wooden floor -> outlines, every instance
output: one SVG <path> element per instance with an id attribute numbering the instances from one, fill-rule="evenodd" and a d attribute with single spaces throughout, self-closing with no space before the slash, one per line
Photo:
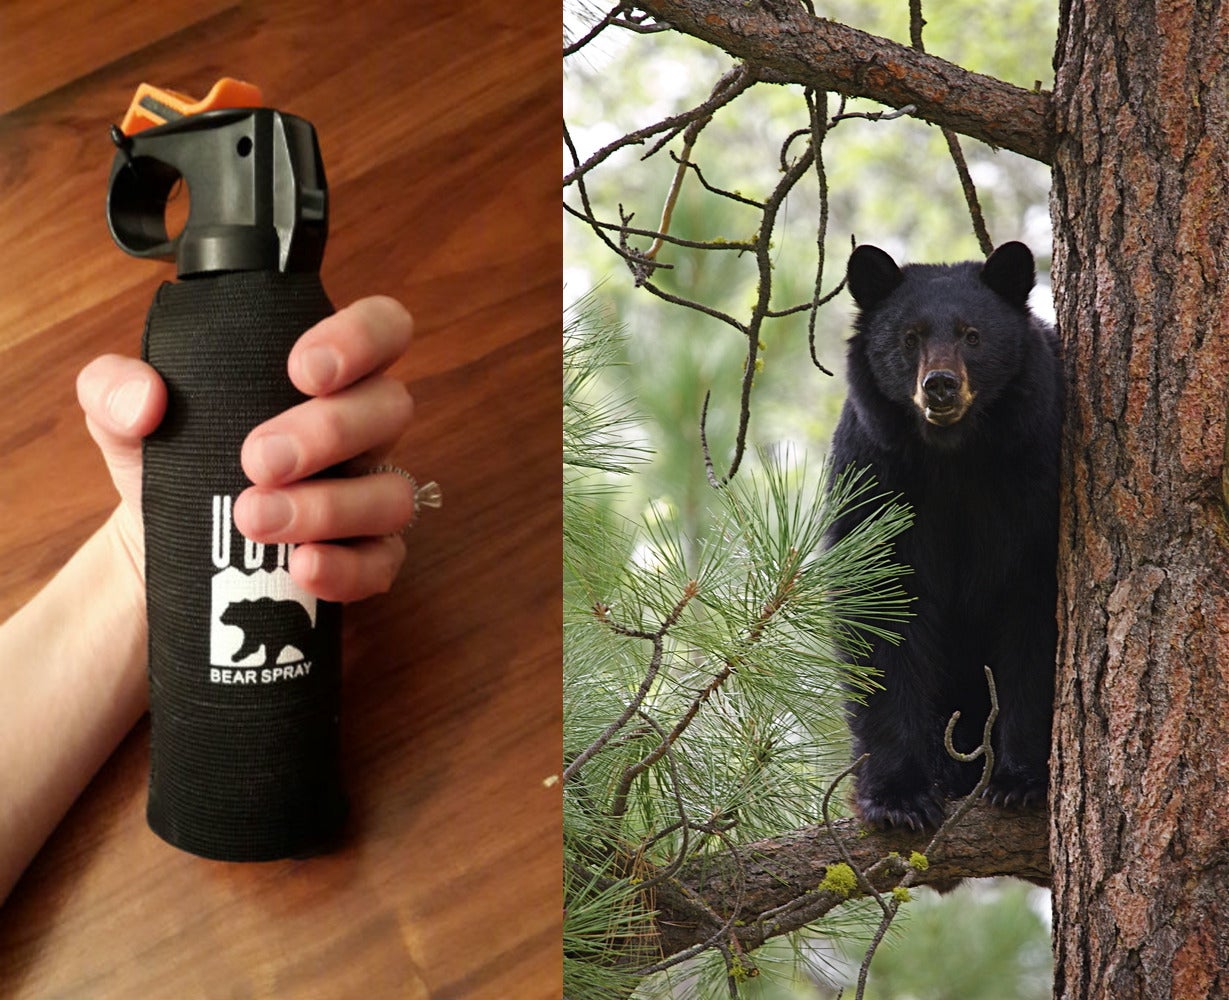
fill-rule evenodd
<path id="1" fill-rule="evenodd" d="M 260 3 L 8 0 L 0 12 L 0 620 L 28 598 L 104 518 L 116 501 L 75 402 L 73 378 L 86 361 L 103 352 L 137 353 L 145 311 L 158 283 L 173 276 L 171 265 L 128 258 L 112 245 L 102 215 L 113 148 L 106 133 L 143 80 L 200 96 L 223 73 L 259 83 L 269 104 L 309 118 L 318 128 L 330 186 L 331 234 L 322 275 L 338 305 L 377 291 L 400 297 L 417 316 L 416 344 L 397 372 L 412 386 L 418 417 L 393 461 L 443 485 L 447 506 L 411 532 L 408 564 L 392 595 L 351 607 L 346 623 L 345 765 L 353 812 L 347 843 L 337 854 L 309 861 L 243 866 L 202 861 L 165 846 L 144 825 L 148 728 L 142 722 L 101 772 L 0 910 L 0 998 L 179 998 L 548 998 L 560 995 L 560 791 L 543 780 L 557 772 L 560 752 L 560 229 L 557 199 L 560 124 L 560 9 L 556 0 Z"/>

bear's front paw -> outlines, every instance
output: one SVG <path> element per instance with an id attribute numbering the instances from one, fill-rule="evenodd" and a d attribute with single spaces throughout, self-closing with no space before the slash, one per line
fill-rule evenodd
<path id="1" fill-rule="evenodd" d="M 857 810 L 862 820 L 871 826 L 886 827 L 906 827 L 914 831 L 921 831 L 928 828 L 937 828 L 944 819 L 944 803 L 937 791 L 933 789 L 909 794 L 859 794 L 856 799 Z"/>
<path id="2" fill-rule="evenodd" d="M 994 774 L 982 797 L 995 806 L 1025 809 L 1045 806 L 1049 781 L 1045 774 L 1010 772 L 1003 772 Z"/>

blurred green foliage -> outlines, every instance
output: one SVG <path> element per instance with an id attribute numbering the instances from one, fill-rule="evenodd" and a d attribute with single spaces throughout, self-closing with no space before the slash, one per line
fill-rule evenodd
<path id="1" fill-rule="evenodd" d="M 907 929 L 876 955 L 866 996 L 868 1000 L 1045 1000 L 1051 995 L 1051 965 L 1047 893 L 1014 879 L 991 883 L 966 883 L 944 898 L 929 892 L 916 892 L 916 900 L 905 908 L 912 912 Z M 847 941 L 843 943 L 851 964 L 861 963 L 861 953 Z"/>

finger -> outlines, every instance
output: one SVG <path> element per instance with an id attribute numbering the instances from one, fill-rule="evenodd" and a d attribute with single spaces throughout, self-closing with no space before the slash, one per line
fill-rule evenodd
<path id="1" fill-rule="evenodd" d="M 402 435 L 412 418 L 413 402 L 404 384 L 388 376 L 373 376 L 335 394 L 307 401 L 265 422 L 251 432 L 243 445 L 241 459 L 244 472 L 255 485 L 276 486 L 292 482 L 343 462 L 365 452 L 390 445 Z"/>
<path id="2" fill-rule="evenodd" d="M 234 503 L 234 520 L 241 533 L 252 541 L 264 543 L 297 543 L 387 535 L 398 532 L 411 523 L 414 517 L 414 487 L 408 480 L 394 472 L 349 479 L 323 479 L 300 482 L 278 489 L 252 487 L 242 493 Z"/>
<path id="3" fill-rule="evenodd" d="M 98 436 L 106 436 L 109 441 L 128 443 L 139 440 L 156 428 L 166 409 L 165 386 L 155 370 L 147 364 L 136 359 L 117 355 L 104 355 L 91 362 L 79 373 L 76 386 L 79 403 Z"/>
<path id="4" fill-rule="evenodd" d="M 141 439 L 161 423 L 166 407 L 166 389 L 161 379 L 151 367 L 138 360 L 117 355 L 106 355 L 92 361 L 79 373 L 76 387 L 79 402 L 85 414 L 87 429 L 99 447 L 115 485 L 122 498 L 135 510 L 139 509 L 142 459 Z"/>
<path id="5" fill-rule="evenodd" d="M 339 602 L 351 602 L 389 591 L 407 554 L 404 543 L 398 534 L 378 538 L 370 538 L 347 544 L 311 543 L 297 546 L 290 555 L 289 570 L 292 578 L 299 586 L 322 599 Z"/>
<path id="6" fill-rule="evenodd" d="M 318 396 L 333 393 L 385 369 L 404 353 L 412 337 L 413 323 L 411 316 L 401 304 L 392 298 L 378 296 L 359 300 L 320 322 L 303 334 L 292 349 L 288 362 L 288 373 L 295 386 L 309 395 Z"/>

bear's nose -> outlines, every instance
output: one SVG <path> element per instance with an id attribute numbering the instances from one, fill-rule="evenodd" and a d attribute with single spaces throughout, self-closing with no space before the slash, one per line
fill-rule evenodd
<path id="1" fill-rule="evenodd" d="M 940 410 L 950 408 L 956 403 L 961 383 L 959 377 L 950 370 L 941 369 L 928 372 L 923 378 L 922 386 L 928 408 Z"/>

